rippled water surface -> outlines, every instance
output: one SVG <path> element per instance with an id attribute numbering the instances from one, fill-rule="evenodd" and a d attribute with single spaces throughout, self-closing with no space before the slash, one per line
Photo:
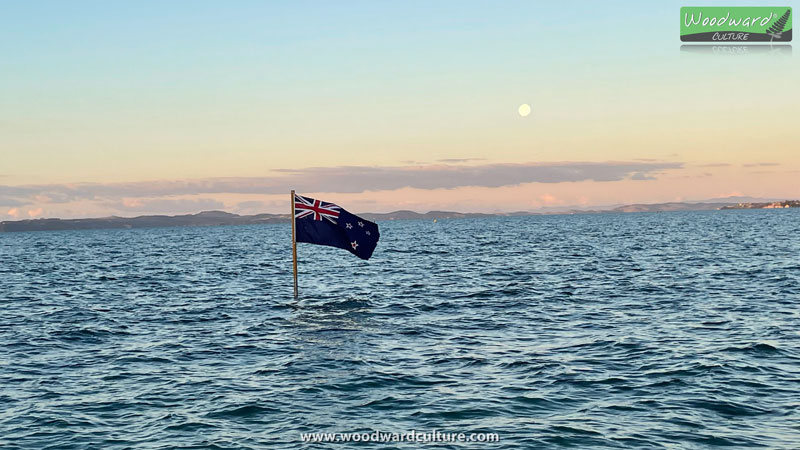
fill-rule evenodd
<path id="1" fill-rule="evenodd" d="M 556 216 L 381 223 L 382 239 L 372 260 L 364 262 L 339 249 L 300 245 L 300 301 L 292 301 L 289 225 L 22 233 L 0 233 L 0 446 L 36 448 L 302 448 L 301 431 L 426 431 L 499 433 L 500 443 L 467 445 L 471 448 L 610 447 L 651 446 L 703 447 L 716 445 L 800 448 L 800 209 L 649 214 Z M 361 444 L 371 448 L 418 448 L 420 444 Z"/>

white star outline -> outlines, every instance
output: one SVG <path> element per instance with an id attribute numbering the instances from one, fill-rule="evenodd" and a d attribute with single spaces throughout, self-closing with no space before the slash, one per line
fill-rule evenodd
<path id="1" fill-rule="evenodd" d="M 360 221 L 358 223 L 359 227 L 364 227 L 364 223 Z"/>
<path id="2" fill-rule="evenodd" d="M 370 231 L 366 231 L 366 235 L 371 235 Z"/>
<path id="3" fill-rule="evenodd" d="M 351 241 L 351 248 L 352 246 L 353 250 L 356 250 L 358 246 L 358 245 L 357 241 L 353 241 L 352 243 Z"/>
<path id="4" fill-rule="evenodd" d="M 353 224 L 347 223 L 346 222 L 346 227 L 347 229 L 351 229 L 353 228 L 352 225 Z"/>

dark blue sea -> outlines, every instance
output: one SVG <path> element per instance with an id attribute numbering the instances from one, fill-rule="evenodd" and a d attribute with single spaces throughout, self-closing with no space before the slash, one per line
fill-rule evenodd
<path id="1" fill-rule="evenodd" d="M 0 233 L 0 447 L 47 449 L 200 448 L 346 448 L 345 444 L 303 444 L 301 432 L 411 432 L 497 433 L 498 443 L 358 443 L 363 448 L 459 448 L 638 447 L 703 448 L 714 446 L 800 448 L 800 209 L 646 214 L 572 215 L 379 223 L 382 237 L 373 259 L 363 262 L 343 250 L 300 244 L 300 300 L 293 300 L 289 225 Z"/>

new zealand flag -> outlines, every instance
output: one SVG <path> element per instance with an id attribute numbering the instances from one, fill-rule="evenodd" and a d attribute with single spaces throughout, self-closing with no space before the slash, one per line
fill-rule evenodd
<path id="1" fill-rule="evenodd" d="M 335 204 L 324 202 L 295 194 L 294 200 L 296 235 L 296 241 L 336 247 L 345 249 L 365 260 L 371 257 L 379 239 L 379 230 L 376 224 L 354 215 Z"/>

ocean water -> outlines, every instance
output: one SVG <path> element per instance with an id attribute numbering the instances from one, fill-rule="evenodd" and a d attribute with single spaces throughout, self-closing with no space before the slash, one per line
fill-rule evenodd
<path id="1" fill-rule="evenodd" d="M 0 234 L 0 448 L 345 448 L 343 444 L 303 444 L 301 432 L 429 432 L 498 433 L 500 442 L 478 444 L 360 443 L 364 448 L 430 448 L 666 447 L 699 448 L 715 446 L 799 448 L 800 438 L 800 209 L 647 214 L 552 216 L 380 223 L 382 239 L 372 260 L 364 262 L 341 250 L 300 244 L 300 300 L 292 299 L 289 225 L 79 231 Z"/>

